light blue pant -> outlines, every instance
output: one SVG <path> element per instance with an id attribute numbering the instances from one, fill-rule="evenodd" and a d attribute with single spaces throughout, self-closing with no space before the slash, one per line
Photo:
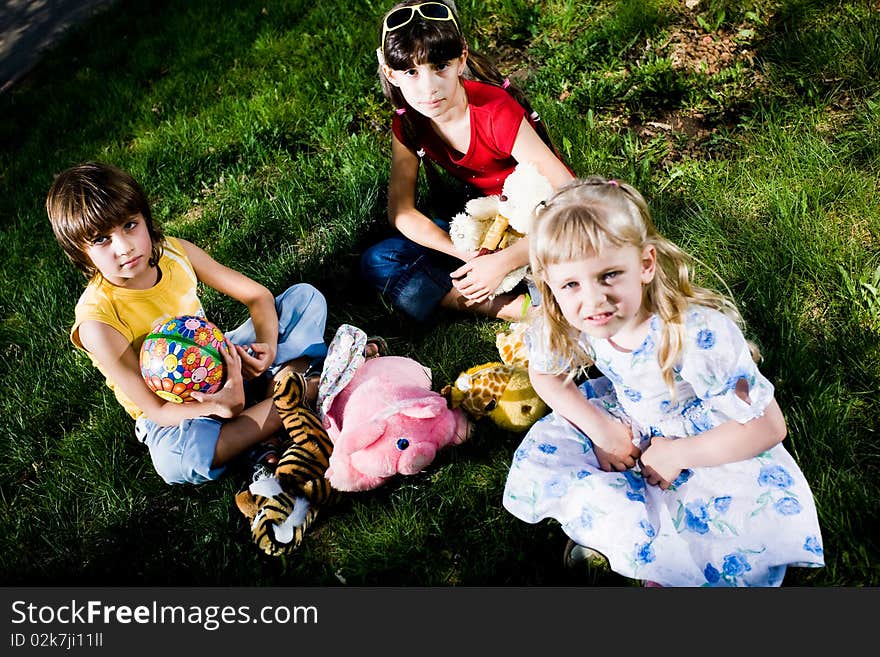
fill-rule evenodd
<path id="1" fill-rule="evenodd" d="M 202 483 L 216 479 L 226 470 L 225 466 L 215 468 L 211 465 L 223 420 L 202 417 L 186 420 L 175 426 L 160 426 L 142 415 L 135 424 L 136 438 L 147 445 L 156 470 L 166 483 Z M 327 313 L 326 302 L 322 294 L 310 284 L 298 284 L 290 287 L 274 300 L 279 320 L 279 332 L 276 358 L 269 370 L 272 375 L 288 361 L 302 357 L 321 359 L 328 353 L 324 338 Z M 225 335 L 235 344 L 246 345 L 256 341 L 252 320 L 248 320 Z"/>

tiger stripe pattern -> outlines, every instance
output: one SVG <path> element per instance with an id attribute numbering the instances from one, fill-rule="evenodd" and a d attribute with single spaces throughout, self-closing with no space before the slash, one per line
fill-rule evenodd
<path id="1" fill-rule="evenodd" d="M 294 528 L 292 540 L 285 543 L 276 538 L 276 528 L 286 520 L 294 509 L 295 496 L 287 491 L 270 498 L 252 494 L 245 488 L 236 495 L 236 504 L 251 524 L 251 533 L 253 541 L 262 551 L 271 556 L 279 556 L 290 553 L 299 547 L 306 532 L 318 515 L 318 507 L 310 506 L 302 523 Z"/>
<path id="2" fill-rule="evenodd" d="M 275 474 L 285 491 L 297 491 L 315 507 L 334 500 L 335 493 L 325 476 L 333 446 L 325 428 L 316 414 L 305 405 L 305 398 L 307 383 L 303 375 L 297 372 L 290 372 L 276 382 L 273 394 L 273 400 L 289 438 L 282 446 L 282 452 L 275 469 Z"/>
<path id="3" fill-rule="evenodd" d="M 272 557 L 291 553 L 299 547 L 308 529 L 316 519 L 322 506 L 336 501 L 340 493 L 332 488 L 325 476 L 332 450 L 332 443 L 317 415 L 304 404 L 307 383 L 302 374 L 290 371 L 278 379 L 273 390 L 273 401 L 288 437 L 282 443 L 280 457 L 273 473 L 281 489 L 271 497 L 252 493 L 248 483 L 235 495 L 235 504 L 250 523 L 252 539 L 261 550 Z M 303 521 L 297 526 L 286 530 L 288 537 L 282 527 L 294 511 L 297 498 L 303 498 L 308 505 Z"/>

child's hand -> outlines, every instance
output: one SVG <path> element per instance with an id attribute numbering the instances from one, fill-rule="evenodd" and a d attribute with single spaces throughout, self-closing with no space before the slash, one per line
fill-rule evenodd
<path id="1" fill-rule="evenodd" d="M 249 380 L 257 377 L 267 371 L 274 361 L 277 350 L 270 347 L 269 343 L 252 343 L 248 348 L 235 344 L 235 348 L 241 360 L 241 371 L 245 380 Z"/>
<path id="2" fill-rule="evenodd" d="M 650 445 L 643 453 L 640 460 L 643 475 L 648 483 L 652 485 L 658 485 L 664 490 L 668 489 L 670 485 L 685 467 L 678 460 L 678 451 L 674 446 L 675 440 L 665 436 L 656 436 L 651 439 Z"/>
<path id="3" fill-rule="evenodd" d="M 632 433 L 629 427 L 620 422 L 612 420 L 608 431 L 603 432 L 602 447 L 593 439 L 593 448 L 601 469 L 605 471 L 622 471 L 634 467 L 641 453 L 640 449 L 632 443 Z"/>
<path id="4" fill-rule="evenodd" d="M 509 271 L 506 267 L 504 259 L 496 257 L 501 253 L 497 252 L 473 258 L 454 271 L 450 272 L 454 286 L 464 297 L 473 302 L 478 303 L 485 301 L 495 290 Z"/>
<path id="5" fill-rule="evenodd" d="M 201 404 L 208 404 L 212 409 L 210 414 L 223 418 L 231 418 L 237 416 L 244 408 L 245 398 L 244 391 L 241 359 L 234 345 L 227 339 L 227 345 L 230 353 L 221 352 L 224 358 L 226 371 L 226 380 L 221 388 L 216 393 L 210 394 L 199 392 L 191 392 L 191 397 Z"/>

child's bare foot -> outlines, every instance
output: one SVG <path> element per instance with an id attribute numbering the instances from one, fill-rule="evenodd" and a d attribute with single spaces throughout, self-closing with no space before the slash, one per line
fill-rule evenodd
<path id="1" fill-rule="evenodd" d="M 364 351 L 364 355 L 366 359 L 370 359 L 388 355 L 388 349 L 386 341 L 381 336 L 373 336 L 368 338 Z"/>

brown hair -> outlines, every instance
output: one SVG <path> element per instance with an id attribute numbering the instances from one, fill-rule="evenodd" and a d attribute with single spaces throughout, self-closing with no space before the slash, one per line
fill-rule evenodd
<path id="1" fill-rule="evenodd" d="M 110 231 L 139 213 L 143 216 L 152 241 L 150 265 L 155 267 L 162 253 L 163 235 L 160 227 L 154 225 L 148 200 L 141 187 L 130 174 L 114 166 L 97 162 L 85 162 L 67 169 L 55 177 L 47 195 L 46 209 L 55 237 L 72 263 L 90 279 L 98 272 L 85 250 L 89 242 L 96 236 Z"/>
<path id="2" fill-rule="evenodd" d="M 524 108 L 537 134 L 560 159 L 543 122 L 539 120 L 523 92 L 504 77 L 489 58 L 468 48 L 466 40 L 460 28 L 461 24 L 453 1 L 445 0 L 455 21 L 424 20 L 418 13 L 405 26 L 387 33 L 379 48 L 380 60 L 395 70 L 406 70 L 420 64 L 441 64 L 460 57 L 464 51 L 468 49 L 467 65 L 464 75 L 469 78 L 503 88 Z M 382 71 L 380 63 L 378 72 L 383 93 L 396 109 L 405 109 L 407 105 L 400 90 L 389 82 Z M 400 117 L 406 146 L 415 151 L 418 147 L 415 128 L 409 113 L 403 113 Z M 407 0 L 396 4 L 384 15 L 379 27 L 379 38 L 381 39 L 385 17 L 393 11 L 402 7 L 419 4 L 424 0 Z"/>

